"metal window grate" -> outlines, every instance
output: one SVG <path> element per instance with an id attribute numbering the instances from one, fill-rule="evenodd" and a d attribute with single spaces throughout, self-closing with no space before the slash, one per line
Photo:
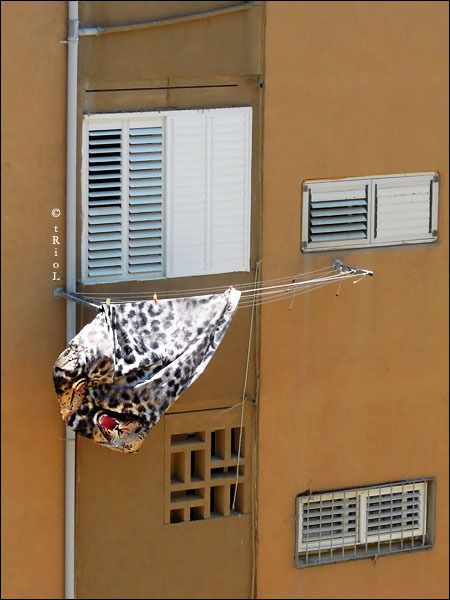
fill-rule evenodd
<path id="1" fill-rule="evenodd" d="M 433 534 L 431 526 L 430 511 L 434 504 L 434 479 L 421 479 L 347 490 L 297 496 L 297 528 L 295 560 L 296 566 L 302 567 L 366 557 L 374 557 L 395 552 L 417 550 L 431 547 Z"/>

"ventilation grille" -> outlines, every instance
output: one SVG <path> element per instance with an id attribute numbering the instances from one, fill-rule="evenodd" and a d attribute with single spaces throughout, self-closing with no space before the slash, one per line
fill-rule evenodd
<path id="1" fill-rule="evenodd" d="M 421 487 L 417 489 L 411 489 L 405 490 L 397 489 L 391 492 L 389 488 L 385 490 L 380 489 L 378 494 L 374 493 L 367 498 L 367 535 L 368 539 L 388 536 L 395 539 L 420 535 L 422 531 L 422 515 L 423 489 Z"/>
<path id="2" fill-rule="evenodd" d="M 297 547 L 296 562 L 297 566 L 305 566 L 392 553 L 399 551 L 431 547 L 431 534 L 427 529 L 429 498 L 434 492 L 434 482 L 430 480 L 396 483 L 380 486 L 297 497 Z"/>
<path id="3" fill-rule="evenodd" d="M 305 548 L 307 544 L 315 547 L 321 545 L 322 548 L 331 546 L 336 539 L 341 543 L 354 543 L 356 537 L 357 521 L 357 501 L 356 496 L 352 497 L 333 497 L 324 499 L 320 498 L 313 500 L 304 502 L 302 506 L 303 511 L 302 526 L 302 538 L 305 542 Z"/>
<path id="4" fill-rule="evenodd" d="M 420 239 L 432 234 L 433 182 L 431 178 L 416 178 L 412 177 L 407 179 L 393 178 L 380 179 L 375 188 L 375 209 L 376 219 L 374 235 L 375 239 L 385 241 L 398 240 Z"/>
<path id="5" fill-rule="evenodd" d="M 302 232 L 302 251 L 324 251 L 336 248 L 352 248 L 433 242 L 437 240 L 438 227 L 439 175 L 435 173 L 393 175 L 329 180 L 306 181 L 303 186 Z"/>
<path id="6" fill-rule="evenodd" d="M 128 269 L 130 274 L 143 273 L 162 274 L 163 270 L 162 237 L 163 220 L 162 203 L 162 127 L 151 127 L 149 128 L 134 128 L 129 130 L 129 226 Z"/>
<path id="7" fill-rule="evenodd" d="M 89 277 L 120 275 L 122 271 L 122 187 L 121 163 L 122 159 L 121 138 L 121 129 L 99 130 L 89 132 L 88 207 L 88 271 Z"/>
<path id="8" fill-rule="evenodd" d="M 368 235 L 368 185 L 354 189 L 329 190 L 322 185 L 320 191 L 309 187 L 309 242 L 322 242 L 361 239 L 367 239 Z"/>

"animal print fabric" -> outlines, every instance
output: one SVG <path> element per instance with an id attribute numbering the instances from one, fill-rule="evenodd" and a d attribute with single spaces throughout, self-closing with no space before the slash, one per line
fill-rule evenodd
<path id="1" fill-rule="evenodd" d="M 68 347 L 58 358 L 54 366 L 54 383 L 64 421 L 75 431 L 111 449 L 125 453 L 137 452 L 146 436 L 163 414 L 192 383 L 202 374 L 228 329 L 240 298 L 240 292 L 231 288 L 223 294 L 178 299 L 103 305 L 98 315 L 71 340 Z"/>

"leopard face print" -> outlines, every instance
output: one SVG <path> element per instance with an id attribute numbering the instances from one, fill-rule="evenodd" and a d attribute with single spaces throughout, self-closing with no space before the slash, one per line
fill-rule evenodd
<path id="1" fill-rule="evenodd" d="M 203 372 L 227 331 L 241 294 L 232 288 L 223 294 L 180 299 L 121 304 L 105 306 L 92 322 L 82 329 L 56 361 L 54 369 L 54 383 L 60 402 L 63 419 L 77 432 L 115 450 L 128 453 L 137 451 L 151 428 L 158 422 L 161 416 L 173 403 Z"/>

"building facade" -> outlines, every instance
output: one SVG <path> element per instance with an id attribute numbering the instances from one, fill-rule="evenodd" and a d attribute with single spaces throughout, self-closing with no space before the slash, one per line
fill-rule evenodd
<path id="1" fill-rule="evenodd" d="M 73 581 L 77 598 L 441 598 L 446 597 L 448 552 L 447 311 L 448 223 L 447 4 L 442 2 L 79 2 L 77 105 L 77 194 L 76 253 L 77 291 L 84 294 L 166 293 L 267 281 L 294 274 L 327 272 L 335 260 L 375 271 L 372 279 L 323 288 L 282 301 L 238 310 L 228 333 L 204 375 L 170 409 L 135 456 L 122 456 L 77 436 Z M 65 346 L 65 300 L 53 298 L 53 288 L 65 285 L 66 64 L 67 2 L 3 2 L 4 146 L 3 204 L 5 309 L 3 314 L 5 342 L 3 418 L 3 597 L 61 598 L 64 594 L 64 535 L 64 432 L 51 382 L 51 366 Z M 374 244 L 368 228 L 383 228 L 382 189 L 401 189 L 418 177 L 414 192 L 420 204 L 422 179 L 430 182 L 426 237 Z M 360 489 L 390 490 L 388 514 L 390 541 L 381 538 L 378 512 L 378 541 L 364 557 L 360 542 L 362 515 L 361 491 L 352 530 L 345 502 Z M 402 512 L 395 539 L 394 484 L 412 487 L 413 502 L 429 506 L 420 536 L 408 533 Z M 331 244 L 322 236 L 323 212 L 313 224 L 317 200 L 307 192 L 322 184 L 334 224 L 366 226 L 362 247 L 335 228 Z M 103 175 L 105 164 L 120 163 L 122 188 L 127 187 L 127 244 L 115 244 L 114 226 L 124 218 Z M 306 550 L 318 564 L 310 568 L 298 538 L 306 526 L 302 501 L 313 496 L 319 504 L 319 545 Z M 367 191 L 350 222 L 339 203 L 361 182 Z M 94 317 L 93 309 L 77 306 L 77 329 Z M 150 191 L 151 178 L 163 181 L 160 205 Z M 334 559 L 326 544 L 342 535 Z M 26 351 L 28 368 L 13 376 Z M 325 245 L 314 247 L 315 225 Z M 162 137 L 165 151 L 157 155 L 156 143 Z M 344 489 L 343 508 L 335 509 Z M 331 518 L 325 509 L 331 493 Z M 205 201 L 195 204 L 200 188 Z M 113 167 L 107 181 L 117 181 Z"/>

